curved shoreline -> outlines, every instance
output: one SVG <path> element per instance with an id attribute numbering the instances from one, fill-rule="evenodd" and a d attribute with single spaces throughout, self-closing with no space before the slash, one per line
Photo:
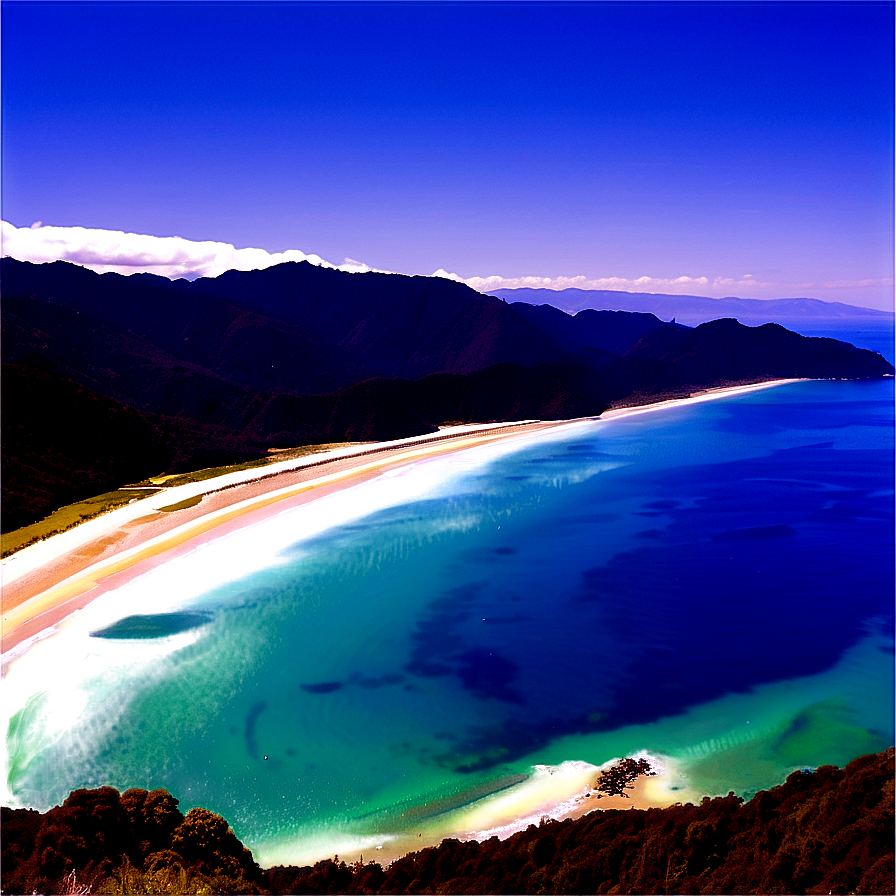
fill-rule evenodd
<path id="1" fill-rule="evenodd" d="M 4 667 L 26 648 L 29 640 L 49 634 L 58 623 L 102 594 L 201 543 L 258 521 L 293 504 L 305 503 L 400 467 L 447 453 L 533 435 L 568 426 L 638 414 L 755 391 L 794 380 L 773 381 L 708 390 L 682 398 L 611 410 L 599 416 L 568 420 L 465 425 L 446 428 L 439 433 L 367 445 L 351 446 L 170 488 L 107 513 L 22 550 L 2 560 L 2 598 L 0 624 Z M 194 506 L 166 513 L 159 508 L 200 496 L 201 500 Z"/>
<path id="2" fill-rule="evenodd" d="M 684 398 L 610 411 L 599 418 L 454 427 L 441 433 L 376 445 L 355 446 L 167 489 L 18 553 L 3 562 L 3 672 L 35 642 L 51 635 L 58 625 L 96 598 L 201 545 L 257 523 L 290 508 L 376 478 L 389 471 L 468 448 L 500 444 L 579 426 L 592 427 L 596 422 L 738 395 L 792 381 L 791 379 L 711 390 Z M 665 774 L 639 783 L 630 799 L 595 799 L 585 784 L 568 791 L 565 798 L 525 804 L 518 799 L 497 828 L 491 822 L 446 834 L 463 839 L 479 839 L 497 834 L 501 838 L 542 816 L 552 818 L 577 817 L 600 808 L 656 808 L 681 799 L 681 788 L 663 788 Z M 388 861 L 426 845 L 434 845 L 447 835 L 443 832 L 431 843 L 398 836 L 374 847 L 378 859 Z M 163 514 L 160 507 L 200 494 L 198 505 Z"/>

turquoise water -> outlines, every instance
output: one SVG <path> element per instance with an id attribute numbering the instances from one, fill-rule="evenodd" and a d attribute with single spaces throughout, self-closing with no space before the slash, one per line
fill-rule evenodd
<path id="1" fill-rule="evenodd" d="M 99 600 L 8 665 L 5 681 L 7 803 L 47 809 L 79 786 L 166 787 L 187 807 L 201 805 L 223 814 L 264 865 L 371 851 L 395 838 L 499 830 L 574 798 L 602 762 L 641 751 L 667 770 L 655 786 L 671 800 L 769 787 L 795 768 L 845 761 L 893 742 L 893 381 L 878 382 L 805 382 L 613 420 L 575 424 L 561 431 L 415 464 L 218 540 Z"/>

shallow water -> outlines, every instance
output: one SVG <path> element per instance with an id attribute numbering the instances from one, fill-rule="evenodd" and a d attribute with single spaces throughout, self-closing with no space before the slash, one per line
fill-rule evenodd
<path id="1" fill-rule="evenodd" d="M 657 786 L 672 799 L 733 790 L 746 795 L 780 781 L 793 768 L 843 762 L 893 742 L 893 380 L 880 382 L 806 382 L 604 422 L 575 424 L 564 431 L 428 460 L 324 498 L 205 546 L 96 601 L 9 665 L 3 689 L 7 739 L 7 803 L 47 809 L 79 786 L 166 787 L 187 807 L 200 804 L 224 815 L 262 863 L 300 862 L 367 849 L 402 834 L 435 836 L 497 829 L 582 791 L 598 764 L 643 750 L 671 771 Z"/>

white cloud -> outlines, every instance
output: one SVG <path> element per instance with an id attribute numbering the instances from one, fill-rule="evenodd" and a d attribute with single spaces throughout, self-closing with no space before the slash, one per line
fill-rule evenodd
<path id="1" fill-rule="evenodd" d="M 307 261 L 315 265 L 354 272 L 373 271 L 367 264 L 348 259 L 341 265 L 331 263 L 314 254 L 308 254 L 295 249 L 274 253 L 258 248 L 238 248 L 228 243 L 209 241 L 192 241 L 177 236 L 165 237 L 90 228 L 45 226 L 38 222 L 27 228 L 18 228 L 4 221 L 0 223 L 3 255 L 37 263 L 65 260 L 101 273 L 112 271 L 123 274 L 147 272 L 171 278 L 201 276 L 216 276 L 228 270 L 247 270 L 260 269 L 288 261 Z"/>
<path id="2" fill-rule="evenodd" d="M 695 277 L 660 278 L 645 276 L 634 278 L 610 277 L 588 278 L 583 275 L 568 277 L 547 277 L 527 276 L 511 278 L 496 275 L 485 277 L 462 278 L 458 275 L 440 269 L 433 275 L 465 283 L 475 289 L 483 292 L 506 288 L 539 288 L 555 290 L 574 288 L 585 290 L 617 290 L 643 292 L 685 293 L 695 290 L 704 290 L 711 284 L 707 277 Z"/>
<path id="3" fill-rule="evenodd" d="M 481 292 L 491 292 L 499 289 L 536 288 L 555 290 L 574 288 L 585 290 L 604 290 L 681 295 L 696 295 L 712 297 L 738 296 L 748 298 L 816 297 L 831 301 L 845 301 L 853 304 L 854 293 L 859 290 L 873 290 L 882 292 L 883 301 L 873 298 L 871 306 L 892 309 L 893 279 L 875 279 L 801 282 L 773 282 L 758 280 L 751 273 L 735 277 L 680 276 L 675 278 L 643 276 L 634 278 L 614 277 L 589 278 L 584 276 L 539 277 L 535 276 L 513 277 L 493 276 L 464 278 L 440 269 L 432 275 L 462 282 Z"/>

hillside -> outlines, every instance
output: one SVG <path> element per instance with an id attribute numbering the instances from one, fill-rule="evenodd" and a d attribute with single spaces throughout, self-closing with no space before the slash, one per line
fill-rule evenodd
<path id="1" fill-rule="evenodd" d="M 18 364 L 4 364 L 2 370 L 3 433 L 2 456 L 4 501 L 3 526 L 6 532 L 28 524 L 59 507 L 144 478 L 148 470 L 185 471 L 251 459 L 264 452 L 261 443 L 249 436 L 215 426 L 138 410 L 46 371 Z"/>
<path id="2" fill-rule="evenodd" d="M 512 305 L 445 279 L 368 273 L 355 275 L 298 262 L 189 282 L 148 275 L 98 274 L 65 262 L 36 265 L 3 257 L 2 350 L 4 366 L 3 399 L 3 532 L 37 520 L 71 500 L 153 474 L 262 456 L 268 449 L 334 441 L 387 439 L 434 432 L 442 422 L 564 418 L 597 415 L 613 404 L 718 385 L 787 377 L 880 377 L 894 371 L 879 355 L 831 340 L 806 339 L 778 327 L 746 328 L 732 320 L 689 329 L 644 313 L 582 311 L 574 317 L 549 306 Z"/>
<path id="3" fill-rule="evenodd" d="M 841 893 L 879 894 L 894 892 L 893 748 L 882 753 L 860 757 L 841 770 L 831 766 L 794 772 L 782 785 L 757 793 L 748 803 L 733 795 L 662 809 L 596 811 L 579 819 L 533 825 L 502 842 L 493 837 L 486 842 L 446 840 L 439 846 L 408 855 L 384 868 L 375 863 L 348 865 L 332 859 L 307 867 L 276 867 L 263 872 L 223 818 L 198 807 L 182 815 L 177 800 L 164 790 L 75 790 L 62 805 L 46 812 L 2 807 L 3 893 L 57 892 L 302 893 Z"/>

